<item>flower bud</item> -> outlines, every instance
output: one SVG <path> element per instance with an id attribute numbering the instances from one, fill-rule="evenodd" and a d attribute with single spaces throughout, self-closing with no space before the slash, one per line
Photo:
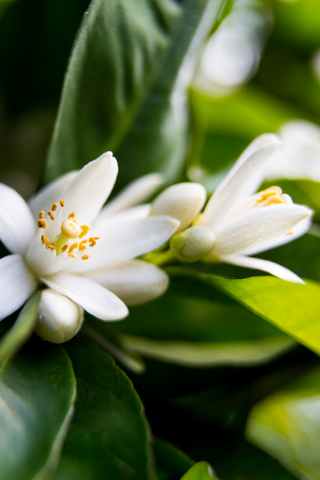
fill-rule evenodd
<path id="1" fill-rule="evenodd" d="M 201 184 L 195 183 L 180 183 L 167 188 L 154 200 L 152 207 L 151 215 L 167 215 L 180 221 L 180 225 L 177 231 L 178 233 L 188 227 L 204 205 L 206 198 L 206 190 Z"/>
<path id="2" fill-rule="evenodd" d="M 170 241 L 170 247 L 176 257 L 183 262 L 194 262 L 208 255 L 213 249 L 215 244 L 216 238 L 212 231 L 208 228 L 203 226 L 193 226 L 184 231 L 173 236 Z"/>
<path id="3" fill-rule="evenodd" d="M 35 331 L 39 337 L 46 341 L 59 344 L 70 340 L 79 330 L 83 322 L 84 316 L 84 312 L 82 308 L 64 296 L 51 289 L 46 289 L 42 291 L 38 322 Z"/>

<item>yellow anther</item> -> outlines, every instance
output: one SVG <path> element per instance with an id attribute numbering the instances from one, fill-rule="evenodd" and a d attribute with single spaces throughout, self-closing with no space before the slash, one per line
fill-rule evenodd
<path id="1" fill-rule="evenodd" d="M 63 220 L 61 227 L 61 231 L 64 236 L 68 238 L 74 238 L 78 237 L 81 231 L 81 230 L 77 225 L 73 219 L 68 219 L 64 221 Z"/>
<path id="2" fill-rule="evenodd" d="M 75 218 L 75 212 L 73 212 L 68 216 L 69 220 L 70 218 L 73 219 Z"/>
<path id="3" fill-rule="evenodd" d="M 45 238 L 47 237 L 43 234 L 41 237 L 41 240 L 44 245 L 45 242 Z"/>
<path id="4" fill-rule="evenodd" d="M 50 244 L 50 242 L 49 238 L 44 235 L 42 235 L 41 238 L 42 243 L 46 245 L 47 248 Z"/>
<path id="5" fill-rule="evenodd" d="M 61 248 L 61 252 L 65 252 L 69 247 L 69 246 L 70 245 L 66 244 Z"/>
<path id="6" fill-rule="evenodd" d="M 90 258 L 90 255 L 84 255 L 80 258 L 83 260 L 86 260 Z"/>
<path id="7" fill-rule="evenodd" d="M 39 219 L 44 219 L 45 213 L 46 212 L 42 211 L 39 213 Z"/>
<path id="8" fill-rule="evenodd" d="M 76 243 L 72 244 L 69 248 L 68 253 L 72 253 L 74 249 L 76 249 L 78 247 L 78 243 Z"/>
<path id="9" fill-rule="evenodd" d="M 92 247 L 94 247 L 96 244 L 97 243 L 95 239 L 92 238 L 90 242 L 89 241 L 89 246 Z"/>
<path id="10" fill-rule="evenodd" d="M 77 255 L 72 252 L 70 252 L 69 254 L 68 252 L 68 256 L 72 258 L 77 258 Z"/>
<path id="11" fill-rule="evenodd" d="M 52 221 L 53 219 L 54 221 L 55 217 L 49 210 L 47 213 Z"/>
<path id="12" fill-rule="evenodd" d="M 272 197 L 271 197 L 264 206 L 269 206 L 275 204 L 282 204 L 283 202 L 283 201 L 280 197 L 276 196 Z"/>
<path id="13" fill-rule="evenodd" d="M 83 251 L 87 248 L 86 247 L 85 245 L 79 245 L 79 251 Z"/>
<path id="14" fill-rule="evenodd" d="M 86 225 L 83 225 L 80 227 L 82 231 L 79 235 L 79 238 L 83 238 L 88 232 L 91 227 L 90 227 Z"/>
<path id="15" fill-rule="evenodd" d="M 63 207 L 65 206 L 65 201 L 64 200 L 60 200 L 60 204 L 62 208 Z"/>
<path id="16" fill-rule="evenodd" d="M 45 219 L 42 219 L 38 221 L 38 226 L 39 228 L 43 228 L 45 229 L 47 225 L 47 223 Z"/>
<path id="17" fill-rule="evenodd" d="M 47 245 L 47 249 L 48 248 L 51 250 L 55 250 L 56 248 L 56 246 L 52 244 L 50 245 L 51 244 Z"/>
<path id="18" fill-rule="evenodd" d="M 100 237 L 89 237 L 89 241 L 96 240 L 100 239 Z"/>
<path id="19" fill-rule="evenodd" d="M 56 203 L 54 203 L 51 208 L 51 209 L 53 212 L 57 210 L 58 204 Z"/>
<path id="20" fill-rule="evenodd" d="M 286 236 L 293 235 L 294 233 L 295 232 L 291 231 L 287 233 Z"/>

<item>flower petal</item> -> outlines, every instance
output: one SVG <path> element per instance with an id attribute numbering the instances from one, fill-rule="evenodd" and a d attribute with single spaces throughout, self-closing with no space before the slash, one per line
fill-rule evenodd
<path id="1" fill-rule="evenodd" d="M 97 159 L 89 163 L 80 170 L 78 174 L 67 189 L 64 195 L 65 207 L 67 215 L 73 212 L 76 212 L 76 219 L 79 224 L 91 224 L 95 220 L 113 188 L 118 172 L 118 165 L 116 159 L 113 157 L 111 152 L 106 152 Z"/>
<path id="2" fill-rule="evenodd" d="M 27 204 L 21 196 L 13 189 L 5 185 L 0 183 L 0 239 L 11 252 L 22 254 L 26 251 L 36 231 L 36 226 L 31 212 Z"/>
<path id="3" fill-rule="evenodd" d="M 310 217 L 311 211 L 306 207 L 294 205 L 279 204 L 262 208 L 254 209 L 243 215 L 232 219 L 214 230 L 217 239 L 215 247 L 212 254 L 218 256 L 232 254 L 245 253 L 261 247 L 265 245 L 269 242 L 288 233 L 297 223 L 306 218 Z"/>
<path id="4" fill-rule="evenodd" d="M 146 302 L 161 295 L 166 289 L 168 285 L 169 279 L 165 272 L 159 268 L 149 263 L 139 260 L 132 260 L 114 266 L 87 272 L 85 275 L 99 283 L 114 293 L 128 305 L 135 305 Z"/>
<path id="5" fill-rule="evenodd" d="M 35 276 L 25 263 L 20 255 L 15 254 L 4 257 L 0 261 L 0 321 L 11 314 L 23 305 L 27 300 L 36 290 L 38 283 Z"/>
<path id="6" fill-rule="evenodd" d="M 299 283 L 304 284 L 303 280 L 294 273 L 288 269 L 282 266 L 272 262 L 256 258 L 238 255 L 231 255 L 229 256 L 221 256 L 220 259 L 221 262 L 227 263 L 242 267 L 247 268 L 264 271 L 284 280 L 295 283 Z"/>
<path id="7" fill-rule="evenodd" d="M 143 202 L 150 197 L 163 182 L 164 180 L 162 174 L 154 173 L 139 178 L 131 183 L 103 208 L 99 216 L 103 220 L 104 218 L 134 206 Z"/>
<path id="8" fill-rule="evenodd" d="M 176 219 L 181 223 L 177 231 L 181 231 L 188 227 L 201 210 L 202 209 L 206 199 L 206 191 L 202 184 L 192 183 L 182 183 L 171 186 L 164 190 L 153 202 L 152 207 L 151 215 L 167 215 Z"/>
<path id="9" fill-rule="evenodd" d="M 102 320 L 117 320 L 125 318 L 128 314 L 128 310 L 125 304 L 115 295 L 91 279 L 78 275 L 72 275 L 64 273 L 59 273 L 55 275 L 41 279 L 45 284 L 59 293 L 69 298 L 77 304 L 84 308 L 88 312 L 93 315 Z"/>
<path id="10" fill-rule="evenodd" d="M 52 204 L 60 201 L 63 197 L 64 193 L 69 186 L 78 174 L 78 171 L 71 171 L 61 176 L 57 179 L 53 181 L 43 188 L 36 194 L 29 199 L 28 204 L 30 208 L 35 219 L 38 220 L 38 216 L 41 211 L 47 211 L 51 209 Z"/>
<path id="11" fill-rule="evenodd" d="M 289 234 L 284 235 L 264 244 L 261 246 L 247 252 L 246 251 L 246 255 L 254 255 L 264 251 L 272 249 L 286 244 L 300 237 L 309 231 L 312 225 L 312 220 L 309 218 L 307 218 L 302 220 L 296 225 L 292 228 Z"/>
<path id="12" fill-rule="evenodd" d="M 164 244 L 172 235 L 176 230 L 179 225 L 178 221 L 172 218 L 164 216 L 151 216 L 146 218 L 140 219 L 127 220 L 124 222 L 116 222 L 106 226 L 102 229 L 93 232 L 92 236 L 100 236 L 95 247 L 85 251 L 92 256 L 87 260 L 75 259 L 65 267 L 65 271 L 76 272 L 83 272 L 128 260 L 150 252 Z"/>
<path id="13" fill-rule="evenodd" d="M 241 156 L 239 160 L 239 166 L 236 164 L 234 168 L 238 167 L 227 175 L 227 181 L 223 181 L 210 199 L 206 207 L 197 224 L 203 225 L 213 229 L 222 222 L 221 221 L 232 209 L 237 207 L 237 203 L 243 198 L 252 194 L 256 190 L 257 184 L 257 179 L 261 183 L 261 172 L 275 150 L 281 144 L 276 139 L 273 142 L 263 146 L 257 150 L 243 162 Z"/>
<path id="14" fill-rule="evenodd" d="M 118 212 L 114 214 L 105 216 L 100 214 L 94 223 L 93 228 L 99 230 L 106 227 L 107 225 L 111 225 L 117 222 L 124 222 L 128 220 L 139 219 L 148 217 L 151 211 L 151 204 L 143 204 L 145 205 L 140 205 Z"/>

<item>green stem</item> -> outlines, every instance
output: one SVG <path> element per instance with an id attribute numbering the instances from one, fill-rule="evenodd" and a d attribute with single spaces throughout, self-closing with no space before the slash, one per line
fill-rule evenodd
<path id="1" fill-rule="evenodd" d="M 153 264 L 159 266 L 167 265 L 169 263 L 176 261 L 176 258 L 171 249 L 168 249 L 168 250 L 164 252 L 160 252 L 156 254 L 151 258 L 146 260 Z"/>

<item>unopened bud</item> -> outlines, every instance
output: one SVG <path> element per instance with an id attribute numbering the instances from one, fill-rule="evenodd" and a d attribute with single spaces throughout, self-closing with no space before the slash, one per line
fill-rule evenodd
<path id="1" fill-rule="evenodd" d="M 177 231 L 178 233 L 188 227 L 201 210 L 206 200 L 206 190 L 201 184 L 195 183 L 181 183 L 167 188 L 154 200 L 152 207 L 151 215 L 167 215 L 180 221 L 180 225 Z"/>
<path id="2" fill-rule="evenodd" d="M 208 255 L 213 249 L 215 244 L 216 238 L 212 231 L 208 228 L 203 226 L 193 226 L 173 236 L 170 241 L 170 247 L 176 257 L 183 262 L 194 262 Z"/>
<path id="3" fill-rule="evenodd" d="M 46 289 L 42 291 L 38 322 L 35 331 L 39 337 L 46 341 L 59 344 L 70 340 L 79 330 L 83 322 L 84 316 L 84 312 L 82 308 L 64 296 L 51 289 Z"/>

